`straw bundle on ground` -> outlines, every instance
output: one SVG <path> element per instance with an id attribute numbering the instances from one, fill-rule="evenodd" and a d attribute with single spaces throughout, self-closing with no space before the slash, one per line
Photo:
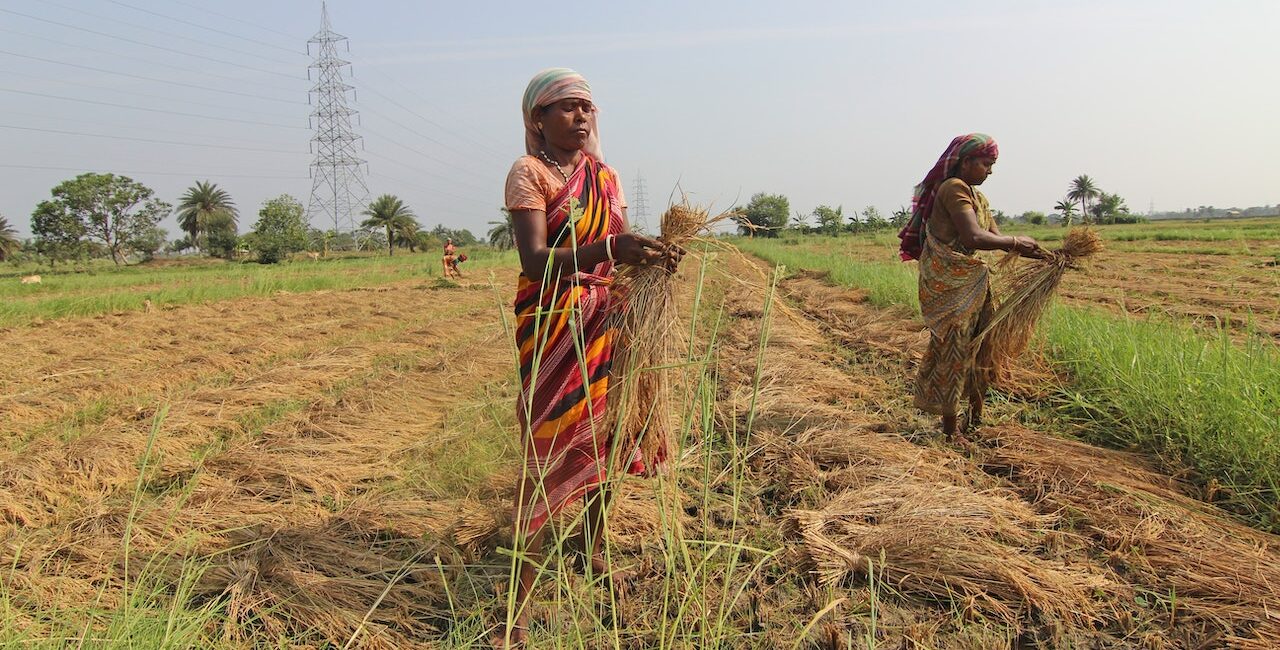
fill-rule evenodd
<path id="1" fill-rule="evenodd" d="M 612 285 L 622 298 L 615 313 L 619 331 L 613 362 L 616 373 L 610 396 L 611 423 L 621 428 L 626 451 L 638 446 L 646 460 L 669 455 L 673 448 L 669 378 L 667 368 L 674 362 L 672 341 L 678 336 L 673 274 L 664 266 L 628 266 L 620 267 Z M 660 242 L 686 247 L 701 233 L 708 232 L 711 225 L 730 216 L 725 214 L 710 218 L 708 210 L 682 202 L 671 207 L 662 215 Z M 628 457 L 619 460 L 626 465 Z"/>
<path id="2" fill-rule="evenodd" d="M 1075 228 L 1065 236 L 1061 249 L 1049 252 L 1044 259 L 1034 261 L 1012 271 L 1003 282 L 1004 294 L 990 323 L 974 340 L 974 354 L 978 356 L 980 348 L 984 356 L 983 363 L 994 369 L 999 380 L 1008 379 L 1014 360 L 1026 350 L 1034 333 L 1035 326 L 1050 303 L 1066 271 L 1077 267 L 1080 261 L 1095 254 L 1103 248 L 1100 236 L 1090 228 Z M 1012 253 L 999 262 L 1000 267 L 1012 264 L 1018 258 Z"/>

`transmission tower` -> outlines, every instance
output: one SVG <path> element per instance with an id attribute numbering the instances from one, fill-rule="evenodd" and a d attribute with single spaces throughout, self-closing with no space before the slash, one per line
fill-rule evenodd
<path id="1" fill-rule="evenodd" d="M 634 188 L 633 195 L 630 201 L 629 215 L 633 217 L 632 221 L 637 226 L 637 230 L 642 233 L 648 234 L 648 219 L 649 215 L 646 191 L 646 187 L 644 179 L 639 171 L 637 171 Z"/>
<path id="2" fill-rule="evenodd" d="M 322 25 L 320 31 L 308 40 L 307 52 L 311 55 L 311 45 L 317 45 L 314 62 L 308 67 L 308 79 L 313 69 L 317 71 L 316 83 L 309 92 L 309 102 L 314 98 L 314 110 L 310 113 L 309 123 L 314 132 L 310 147 L 315 156 L 310 168 L 313 185 L 307 209 L 307 220 L 319 228 L 331 223 L 334 230 L 345 233 L 354 229 L 353 215 L 364 209 L 370 195 L 361 169 L 367 162 L 358 155 L 357 144 L 361 139 L 352 131 L 352 121 L 358 112 L 348 107 L 347 96 L 350 92 L 354 100 L 354 87 L 344 82 L 342 69 L 351 63 L 338 57 L 338 43 L 344 43 L 349 54 L 347 38 L 332 31 L 326 5 L 322 2 Z"/>

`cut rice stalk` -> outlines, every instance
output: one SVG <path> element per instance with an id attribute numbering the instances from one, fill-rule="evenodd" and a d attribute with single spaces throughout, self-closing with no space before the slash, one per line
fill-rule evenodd
<path id="1" fill-rule="evenodd" d="M 671 411 L 671 392 L 667 369 L 675 360 L 672 354 L 674 342 L 679 333 L 674 295 L 674 275 L 662 265 L 652 266 L 623 266 L 616 273 L 613 286 L 620 298 L 614 316 L 619 331 L 614 350 L 613 366 L 616 370 L 609 397 L 610 427 L 621 432 L 624 453 L 620 461 L 625 465 L 630 459 L 630 451 L 638 447 L 649 468 L 653 472 L 656 459 L 668 459 L 673 450 Z M 732 212 L 710 217 L 707 209 L 690 205 L 686 199 L 668 209 L 662 216 L 660 242 L 685 247 L 709 231 L 713 224 L 733 217 Z"/>
<path id="2" fill-rule="evenodd" d="M 1011 271 L 1004 282 L 1004 294 L 992 319 L 973 341 L 972 354 L 979 358 L 980 365 L 993 369 L 998 382 L 1009 378 L 1014 362 L 1029 346 L 1037 324 L 1050 303 L 1066 271 L 1078 268 L 1081 261 L 1102 250 L 1102 241 L 1096 231 L 1088 228 L 1074 228 L 1066 235 L 1061 249 L 1049 252 L 1044 259 L 1037 260 Z M 1012 266 L 1018 256 L 1011 252 L 997 264 L 1001 267 Z"/>

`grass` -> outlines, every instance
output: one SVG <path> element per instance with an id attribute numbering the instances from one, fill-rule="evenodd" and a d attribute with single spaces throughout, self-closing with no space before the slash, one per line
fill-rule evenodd
<path id="1" fill-rule="evenodd" d="M 1055 363 L 1071 377 L 1071 383 L 1059 392 L 1057 403 L 1082 424 L 1089 438 L 1120 448 L 1137 448 L 1159 455 L 1172 470 L 1190 470 L 1229 508 L 1264 530 L 1280 531 L 1280 390 L 1280 353 L 1274 344 L 1254 338 L 1237 345 L 1223 332 L 1208 334 L 1182 322 L 1157 318 L 1134 318 L 1059 305 L 1048 313 L 1041 326 L 1044 348 Z M 844 240 L 811 238 L 789 245 L 782 241 L 756 238 L 735 241 L 740 247 L 777 265 L 829 273 L 833 283 L 862 289 L 876 306 L 901 305 L 918 311 L 914 268 L 907 264 L 856 257 L 840 251 Z"/>
<path id="2" fill-rule="evenodd" d="M 433 254 L 403 254 L 395 256 L 369 256 L 336 258 L 314 261 L 297 261 L 274 265 L 251 263 L 212 263 L 208 260 L 196 260 L 191 263 L 156 266 L 141 265 L 79 273 L 42 274 L 42 284 L 22 285 L 15 279 L 0 284 L 0 327 L 16 326 L 46 319 L 143 310 L 148 299 L 156 310 L 165 306 L 218 301 L 249 296 L 265 296 L 284 291 L 293 293 L 324 290 L 340 290 L 385 284 L 417 277 L 439 277 L 439 256 Z M 515 253 L 475 248 L 464 268 L 469 274 L 510 264 Z"/>

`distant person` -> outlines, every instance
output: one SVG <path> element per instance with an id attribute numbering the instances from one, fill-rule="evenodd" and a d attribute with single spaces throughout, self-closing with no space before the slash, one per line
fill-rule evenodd
<path id="1" fill-rule="evenodd" d="M 912 218 L 899 234 L 902 260 L 919 259 L 918 290 L 922 316 L 931 338 L 917 372 L 914 405 L 924 411 L 941 416 L 944 435 L 956 443 L 968 444 L 965 434 L 981 422 L 985 394 L 992 375 L 983 350 L 972 350 L 972 341 L 994 314 L 990 284 L 990 267 L 974 254 L 978 250 L 1010 250 L 1027 257 L 1043 258 L 1044 250 L 1030 237 L 1001 235 L 993 218 L 985 195 L 976 188 L 989 177 L 998 155 L 997 143 L 986 134 L 971 134 L 956 137 L 914 192 Z M 969 410 L 963 433 L 957 423 L 961 397 L 968 399 Z"/>
<path id="2" fill-rule="evenodd" d="M 541 71 L 528 84 L 522 104 L 527 154 L 513 164 L 506 181 L 505 202 L 512 215 L 514 237 L 522 268 L 515 299 L 516 335 L 521 383 L 517 414 L 525 460 L 515 499 L 516 582 L 512 585 L 514 609 L 511 627 L 504 623 L 492 643 L 499 648 L 522 646 L 526 642 L 529 598 L 548 520 L 575 499 L 587 498 L 581 541 L 591 570 L 614 588 L 622 587 L 601 554 L 601 542 L 610 495 L 608 484 L 619 464 L 634 474 L 663 459 L 640 459 L 638 450 L 612 450 L 612 432 L 605 430 L 604 417 L 616 328 L 611 325 L 609 310 L 614 297 L 609 288 L 616 264 L 665 266 L 674 271 L 685 251 L 629 232 L 621 183 L 616 172 L 602 162 L 597 125 L 597 113 L 587 81 L 573 70 L 558 68 Z M 615 451 L 626 455 L 620 460 L 610 456 Z"/>
<path id="3" fill-rule="evenodd" d="M 447 278 L 451 277 L 456 268 L 456 249 L 451 238 L 447 238 L 444 247 L 444 252 L 442 260 L 443 272 L 443 276 Z"/>

